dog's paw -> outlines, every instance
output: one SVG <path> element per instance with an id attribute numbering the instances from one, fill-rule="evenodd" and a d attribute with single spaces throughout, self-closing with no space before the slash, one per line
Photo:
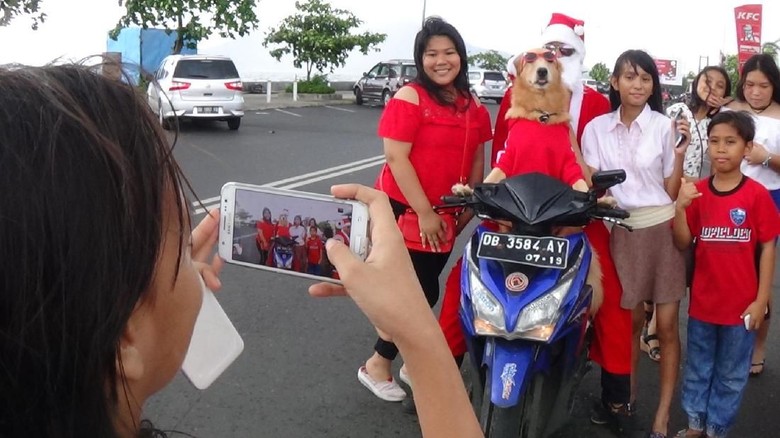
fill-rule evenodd
<path id="1" fill-rule="evenodd" d="M 473 191 L 468 185 L 460 184 L 462 183 L 458 183 L 454 185 L 453 185 L 451 190 L 454 195 L 462 197 L 470 196 L 473 192 Z"/>
<path id="2" fill-rule="evenodd" d="M 598 199 L 598 204 L 605 207 L 614 208 L 617 206 L 617 202 L 615 198 L 611 196 L 605 196 L 603 197 Z"/>

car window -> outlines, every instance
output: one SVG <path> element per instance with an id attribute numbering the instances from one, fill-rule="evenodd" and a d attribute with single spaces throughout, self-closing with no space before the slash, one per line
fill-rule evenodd
<path id="1" fill-rule="evenodd" d="M 505 80 L 504 75 L 499 72 L 486 72 L 485 75 L 485 80 L 496 81 L 504 82 Z"/>
<path id="2" fill-rule="evenodd" d="M 469 72 L 468 75 L 470 81 L 479 81 L 481 77 L 481 73 L 479 72 Z"/>
<path id="3" fill-rule="evenodd" d="M 416 77 L 417 75 L 417 70 L 416 66 L 410 65 L 406 65 L 408 66 L 403 66 L 403 71 L 402 75 L 406 77 Z"/>
<path id="4" fill-rule="evenodd" d="M 180 78 L 201 79 L 223 79 L 238 78 L 239 76 L 235 66 L 233 62 L 229 60 L 190 59 L 189 59 L 181 59 L 176 65 L 174 73 L 174 77 Z"/>
<path id="5" fill-rule="evenodd" d="M 383 64 L 380 66 L 379 73 L 377 73 L 377 76 L 381 76 L 383 77 L 388 76 L 389 72 L 389 68 L 387 64 Z"/>
<path id="6" fill-rule="evenodd" d="M 375 76 L 379 75 L 379 72 L 382 66 L 382 64 L 378 64 L 369 71 L 369 75 L 373 75 Z"/>

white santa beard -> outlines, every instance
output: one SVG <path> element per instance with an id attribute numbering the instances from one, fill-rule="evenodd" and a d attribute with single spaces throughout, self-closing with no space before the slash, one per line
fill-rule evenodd
<path id="1" fill-rule="evenodd" d="M 559 58 L 559 61 L 563 68 L 562 76 L 562 80 L 569 90 L 574 90 L 580 86 L 582 77 L 582 65 L 583 58 L 577 54 Z"/>

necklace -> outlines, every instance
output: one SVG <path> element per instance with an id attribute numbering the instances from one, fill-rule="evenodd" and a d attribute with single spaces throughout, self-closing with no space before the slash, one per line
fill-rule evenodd
<path id="1" fill-rule="evenodd" d="M 758 114 L 760 114 L 772 105 L 772 101 L 770 101 L 770 103 L 765 106 L 761 108 L 758 108 L 754 107 L 748 103 L 748 105 L 753 112 L 753 113 Z"/>

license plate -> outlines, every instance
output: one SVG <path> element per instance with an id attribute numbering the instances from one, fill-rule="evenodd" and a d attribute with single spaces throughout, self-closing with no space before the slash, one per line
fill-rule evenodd
<path id="1" fill-rule="evenodd" d="M 566 269 L 569 244 L 567 239 L 552 237 L 541 237 L 485 232 L 481 238 L 477 252 L 478 258 L 495 260 L 505 262 L 529 265 L 545 268 Z"/>
<path id="2" fill-rule="evenodd" d="M 205 107 L 197 107 L 197 111 L 198 113 L 209 114 L 218 113 L 219 111 L 219 107 L 211 106 L 207 106 Z"/>

